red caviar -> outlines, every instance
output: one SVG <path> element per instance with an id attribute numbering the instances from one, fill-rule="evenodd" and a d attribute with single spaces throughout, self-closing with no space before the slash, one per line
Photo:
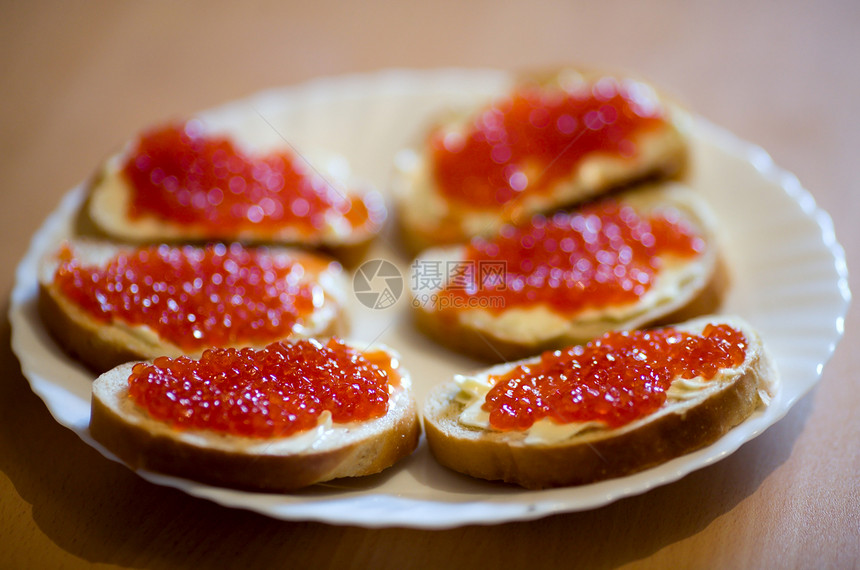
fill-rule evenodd
<path id="1" fill-rule="evenodd" d="M 329 411 L 334 422 L 362 421 L 382 416 L 388 411 L 389 385 L 399 382 L 396 361 L 381 351 L 364 354 L 335 338 L 324 344 L 311 340 L 300 340 L 293 343 L 276 342 L 261 350 L 227 348 L 206 350 L 200 359 L 160 357 L 151 364 L 137 363 L 129 378 L 129 395 L 135 403 L 146 409 L 153 418 L 169 423 L 179 429 L 201 429 L 242 436 L 265 438 L 288 436 L 315 427 L 322 412 Z"/>
<path id="2" fill-rule="evenodd" d="M 191 121 L 185 124 L 171 124 L 144 133 L 122 169 L 132 188 L 129 216 L 134 219 L 151 216 L 176 223 L 205 227 L 212 237 L 228 237 L 238 231 L 267 229 L 275 232 L 286 227 L 296 228 L 306 234 L 318 234 L 335 220 L 346 221 L 353 228 L 361 226 L 377 215 L 378 207 L 333 186 L 301 158 L 284 149 L 262 156 L 252 156 L 242 151 L 228 137 L 203 134 L 197 122 Z"/>
<path id="3" fill-rule="evenodd" d="M 519 366 L 504 376 L 493 377 L 495 384 L 488 394 L 482 408 L 490 414 L 490 425 L 501 430 L 526 430 L 543 417 L 558 423 L 599 421 L 614 429 L 659 410 L 667 398 L 666 392 L 674 378 L 712 380 L 720 369 L 739 366 L 745 359 L 747 342 L 742 332 L 724 324 L 707 324 L 700 336 L 669 328 L 651 331 L 611 332 L 585 345 L 543 354 L 538 363 Z"/>
<path id="4" fill-rule="evenodd" d="M 54 280 L 63 295 L 100 322 L 119 321 L 131 326 L 144 325 L 152 329 L 161 337 L 186 350 L 243 343 L 260 344 L 288 336 L 324 298 L 322 287 L 305 278 L 307 267 L 292 257 L 272 254 L 266 249 L 249 249 L 236 244 L 228 246 L 218 244 L 205 247 L 159 245 L 120 252 L 104 265 L 84 265 L 67 247 L 61 254 Z"/>
<path id="5" fill-rule="evenodd" d="M 665 124 L 664 110 L 636 82 L 623 82 L 607 77 L 593 83 L 589 87 L 569 92 L 558 89 L 523 88 L 487 107 L 464 132 L 440 130 L 431 134 L 432 169 L 438 186 L 445 195 L 468 207 L 483 209 L 498 208 L 525 193 L 547 191 L 559 180 L 570 176 L 585 156 L 597 152 L 630 158 L 637 154 L 636 135 Z"/>
<path id="6" fill-rule="evenodd" d="M 671 255 L 687 258 L 698 256 L 706 248 L 703 239 L 674 211 L 642 215 L 631 207 L 607 199 L 573 213 L 561 212 L 550 217 L 536 216 L 526 224 L 505 226 L 495 237 L 474 239 L 465 253 L 466 267 L 474 268 L 457 287 L 449 286 L 446 295 L 488 301 L 479 305 L 490 310 L 543 303 L 557 313 L 574 314 L 590 307 L 611 306 L 634 302 L 650 289 L 661 267 L 660 256 Z M 452 302 L 453 307 L 464 305 Z"/>

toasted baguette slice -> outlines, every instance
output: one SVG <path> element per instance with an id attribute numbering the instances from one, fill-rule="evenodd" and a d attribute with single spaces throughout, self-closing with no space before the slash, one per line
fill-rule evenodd
<path id="1" fill-rule="evenodd" d="M 433 339 L 450 348 L 484 360 L 496 362 L 521 358 L 548 350 L 585 342 L 610 330 L 638 328 L 647 324 L 682 319 L 712 312 L 718 305 L 725 282 L 722 264 L 718 263 L 718 246 L 714 231 L 715 224 L 710 208 L 692 189 L 673 182 L 636 188 L 609 198 L 623 205 L 631 206 L 640 215 L 656 212 L 667 212 L 685 221 L 704 241 L 704 250 L 693 258 L 666 257 L 651 289 L 637 300 L 620 306 L 596 306 L 570 314 L 563 314 L 543 303 L 506 305 L 505 298 L 488 291 L 481 297 L 466 299 L 458 306 L 452 303 L 445 307 L 445 281 L 412 280 L 413 311 L 417 327 Z M 427 249 L 412 263 L 416 272 L 437 266 L 444 275 L 447 269 L 464 263 L 466 246 Z"/>
<path id="2" fill-rule="evenodd" d="M 54 280 L 66 245 L 72 257 L 84 265 L 104 267 L 121 252 L 132 253 L 138 248 L 91 240 L 73 240 L 44 258 L 40 267 L 38 308 L 43 324 L 64 349 L 96 372 L 104 372 L 124 362 L 150 359 L 160 356 L 198 355 L 207 347 L 191 350 L 186 350 L 162 336 L 149 325 L 130 325 L 119 318 L 111 317 L 108 322 L 98 319 L 62 292 Z M 301 281 L 319 288 L 321 299 L 318 305 L 295 325 L 291 334 L 306 336 L 344 334 L 348 327 L 346 307 L 346 282 L 341 265 L 327 256 L 293 249 L 279 248 L 257 248 L 261 254 L 276 259 L 296 261 L 304 270 Z M 200 248 L 185 246 L 195 252 Z M 270 338 L 263 345 L 278 339 Z M 199 275 L 204 280 L 211 276 Z"/>
<path id="3" fill-rule="evenodd" d="M 513 90 L 540 88 L 550 99 L 554 94 L 595 89 L 599 82 L 608 82 L 636 95 L 648 107 L 661 109 L 666 121 L 659 126 L 638 132 L 630 139 L 637 151 L 629 157 L 609 151 L 591 151 L 585 154 L 568 175 L 552 182 L 551 186 L 534 191 L 527 188 L 512 200 L 492 208 L 474 207 L 441 191 L 436 181 L 429 137 L 418 144 L 399 153 L 395 161 L 393 185 L 396 200 L 398 225 L 405 249 L 414 254 L 430 247 L 465 242 L 474 236 L 493 234 L 502 224 L 519 221 L 537 213 L 544 213 L 570 206 L 607 193 L 615 189 L 650 178 L 682 177 L 686 170 L 689 152 L 686 131 L 686 115 L 646 83 L 629 78 L 573 69 L 565 69 L 555 73 L 523 77 L 514 82 Z M 450 110 L 428 131 L 441 140 L 448 134 L 459 137 L 488 108 L 482 101 L 481 106 L 473 109 Z M 528 172 L 531 185 L 540 177 L 548 165 L 517 165 Z"/>
<path id="4" fill-rule="evenodd" d="M 452 469 L 477 478 L 509 482 L 528 488 L 540 488 L 579 485 L 627 475 L 649 468 L 713 443 L 752 414 L 758 407 L 767 405 L 778 388 L 777 373 L 757 333 L 740 319 L 728 317 L 713 317 L 689 321 L 674 328 L 690 332 L 700 333 L 707 323 L 724 323 L 742 331 L 748 342 L 745 362 L 736 368 L 722 369 L 718 376 L 704 383 L 705 387 L 678 386 L 678 396 L 671 393 L 678 381 L 674 382 L 664 405 L 654 413 L 614 429 L 601 425 L 558 432 L 559 427 L 548 419 L 540 420 L 555 426 L 542 432 L 534 426 L 528 431 L 497 431 L 488 426 L 481 428 L 461 423 L 460 418 L 467 406 L 457 381 L 437 386 L 428 396 L 424 409 L 424 428 L 431 451 L 440 463 Z M 538 361 L 538 357 L 531 359 L 497 366 L 469 376 L 485 382 L 489 376 L 503 374 L 519 365 Z"/>
<path id="5" fill-rule="evenodd" d="M 135 143 L 130 143 L 125 149 L 106 160 L 92 179 L 83 217 L 87 224 L 98 236 L 130 243 L 237 241 L 244 243 L 310 247 L 331 253 L 350 266 L 361 260 L 369 245 L 381 230 L 387 215 L 385 204 L 380 194 L 365 183 L 355 180 L 345 159 L 333 156 L 321 157 L 313 160 L 284 149 L 307 175 L 314 179 L 313 186 L 320 192 L 351 200 L 367 212 L 367 217 L 359 221 L 332 207 L 324 215 L 324 226 L 311 230 L 304 226 L 286 223 L 275 229 L 250 220 L 238 227 L 199 222 L 182 222 L 162 217 L 150 211 L 136 216 L 130 215 L 133 192 L 132 182 L 123 170 L 137 148 Z M 292 189 L 286 185 L 277 195 L 288 201 L 282 203 L 282 208 L 292 208 Z M 197 207 L 192 204 L 182 208 L 191 211 Z M 268 205 L 260 201 L 258 212 Z"/>
<path id="6" fill-rule="evenodd" d="M 333 479 L 369 475 L 381 472 L 409 454 L 416 448 L 420 434 L 420 424 L 412 394 L 411 381 L 407 372 L 399 367 L 400 383 L 391 389 L 387 414 L 372 420 L 342 424 L 329 422 L 292 436 L 276 438 L 253 438 L 196 429 L 179 430 L 151 417 L 145 409 L 136 405 L 130 397 L 128 381 L 133 365 L 128 362 L 100 376 L 93 384 L 90 432 L 92 436 L 134 470 L 147 470 L 176 476 L 212 485 L 256 491 L 286 492 Z M 397 357 L 387 349 L 381 348 L 393 359 Z"/>

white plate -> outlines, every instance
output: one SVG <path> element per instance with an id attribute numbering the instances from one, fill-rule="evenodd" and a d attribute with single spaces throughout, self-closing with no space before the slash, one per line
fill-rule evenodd
<path id="1" fill-rule="evenodd" d="M 850 297 L 843 250 L 835 239 L 831 220 L 794 176 L 774 165 L 767 153 L 694 116 L 692 127 L 695 173 L 692 185 L 709 200 L 724 226 L 723 247 L 734 279 L 722 310 L 742 316 L 758 328 L 777 361 L 782 377 L 782 389 L 769 408 L 755 415 L 709 447 L 638 474 L 587 486 L 540 491 L 528 491 L 466 478 L 436 465 L 423 442 L 414 456 L 381 475 L 338 482 L 287 495 L 247 493 L 141 472 L 142 478 L 229 506 L 245 508 L 280 519 L 310 520 L 375 527 L 445 528 L 472 523 L 486 524 L 538 518 L 554 513 L 591 509 L 672 481 L 729 455 L 785 415 L 792 405 L 816 384 L 843 331 L 843 321 Z M 283 137 L 300 150 L 318 148 L 339 153 L 350 159 L 356 174 L 386 188 L 394 153 L 416 135 L 423 120 L 439 106 L 484 97 L 507 85 L 508 75 L 498 71 L 454 70 L 418 71 L 393 70 L 375 74 L 323 79 L 296 87 L 270 91 L 201 114 L 210 124 L 256 138 L 264 144 L 277 144 Z M 90 374 L 60 351 L 44 331 L 36 311 L 38 258 L 66 234 L 84 192 L 80 186 L 69 193 L 35 236 L 27 254 L 19 266 L 10 310 L 13 348 L 34 391 L 44 400 L 56 420 L 111 458 L 88 434 Z M 367 341 L 380 340 L 399 350 L 416 380 L 416 396 L 422 401 L 432 383 L 449 379 L 454 372 L 476 368 L 476 363 L 435 346 L 409 328 L 407 299 L 402 298 L 390 308 L 374 310 L 353 303 L 354 338 Z M 383 239 L 371 256 L 395 261 L 407 277 L 410 265 Z"/>

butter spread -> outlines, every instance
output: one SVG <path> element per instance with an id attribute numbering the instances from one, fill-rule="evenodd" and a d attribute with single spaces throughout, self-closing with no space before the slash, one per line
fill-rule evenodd
<path id="1" fill-rule="evenodd" d="M 666 256 L 663 260 L 664 265 L 656 275 L 654 285 L 637 301 L 623 305 L 587 309 L 579 312 L 573 318 L 555 312 L 543 305 L 528 307 L 514 307 L 498 312 L 477 308 L 458 311 L 458 318 L 463 326 L 487 332 L 500 339 L 537 344 L 543 340 L 563 336 L 569 331 L 575 332 L 578 327 L 585 327 L 592 323 L 625 322 L 653 308 L 672 301 L 682 292 L 685 286 L 700 275 L 703 270 L 701 261 L 691 262 Z"/>
<path id="2" fill-rule="evenodd" d="M 477 376 L 455 375 L 454 380 L 460 388 L 455 400 L 464 405 L 458 419 L 460 424 L 467 427 L 495 431 L 490 425 L 489 413 L 481 409 L 487 394 L 492 387 L 492 372 Z M 551 445 L 564 441 L 589 430 L 607 430 L 607 425 L 599 421 L 575 422 L 564 424 L 558 423 L 548 418 L 542 418 L 534 423 L 525 433 L 524 443 L 530 445 Z M 673 381 L 667 392 L 667 405 L 674 403 L 688 401 L 700 397 L 703 391 L 721 384 L 725 379 L 735 377 L 739 372 L 740 368 L 725 368 L 720 370 L 712 380 L 707 381 L 699 377 L 688 379 L 679 378 Z M 769 398 L 763 402 L 768 404 Z"/>

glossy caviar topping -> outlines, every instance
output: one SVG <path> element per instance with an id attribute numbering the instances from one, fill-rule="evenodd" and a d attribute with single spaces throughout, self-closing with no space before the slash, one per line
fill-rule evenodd
<path id="1" fill-rule="evenodd" d="M 362 421 L 382 416 L 388 411 L 389 383 L 396 385 L 399 380 L 396 361 L 382 351 L 371 352 L 367 356 L 337 339 L 331 339 L 325 344 L 312 340 L 300 340 L 293 343 L 276 342 L 260 350 L 245 348 L 207 349 L 200 359 L 159 357 L 152 364 L 140 363 L 135 365 L 129 378 L 129 395 L 135 403 L 146 409 L 153 418 L 169 423 L 179 429 L 200 429 L 241 436 L 264 438 L 283 437 L 299 433 L 317 425 L 321 414 L 328 411 L 334 423 Z"/>
<path id="2" fill-rule="evenodd" d="M 433 174 L 440 192 L 466 206 L 479 209 L 497 209 L 523 194 L 546 191 L 559 181 L 570 176 L 585 156 L 599 151 L 613 156 L 631 158 L 637 154 L 636 135 L 665 124 L 663 111 L 640 84 L 628 81 L 621 82 L 608 77 L 592 83 L 590 87 L 573 90 L 524 88 L 484 109 L 465 130 L 439 130 L 430 135 Z"/>
<path id="3" fill-rule="evenodd" d="M 226 346 L 243 343 L 261 344 L 290 335 L 325 298 L 322 286 L 307 280 L 305 266 L 287 255 L 274 255 L 266 249 L 249 249 L 236 244 L 228 246 L 219 244 L 203 248 L 188 246 L 176 247 L 161 245 L 120 252 L 103 265 L 86 265 L 76 258 L 70 249 L 63 250 L 54 281 L 64 296 L 100 322 L 121 322 L 131 326 L 144 325 L 155 331 L 159 336 L 186 350 L 200 349 L 208 346 Z"/>
<path id="4" fill-rule="evenodd" d="M 495 384 L 486 397 L 483 409 L 489 413 L 491 426 L 501 430 L 526 430 L 540 419 L 548 418 L 557 423 L 585 422 L 596 421 L 615 428 L 657 411 L 667 399 L 666 391 L 676 378 L 712 380 L 721 369 L 739 366 L 745 361 L 747 342 L 743 333 L 725 324 L 707 324 L 700 336 L 669 328 L 651 331 L 611 332 L 586 345 L 543 354 L 537 363 L 519 366 L 504 376 L 493 377 Z"/>
<path id="5" fill-rule="evenodd" d="M 343 189 L 336 188 L 301 158 L 286 150 L 254 157 L 240 149 L 226 136 L 204 135 L 197 120 L 183 124 L 172 124 L 144 133 L 122 169 L 132 188 L 129 216 L 134 219 L 150 216 L 180 224 L 190 224 L 206 228 L 212 237 L 226 237 L 244 230 L 277 232 L 285 227 L 298 229 L 304 234 L 318 235 L 330 227 L 345 231 L 358 227 L 379 216 L 379 205 L 366 203 L 360 198 L 348 196 Z"/>
<path id="6" fill-rule="evenodd" d="M 686 258 L 698 256 L 706 248 L 703 239 L 673 209 L 644 216 L 631 207 L 605 199 L 573 213 L 561 212 L 550 217 L 536 216 L 526 224 L 504 227 L 496 237 L 474 239 L 465 252 L 466 264 L 474 269 L 456 288 L 450 285 L 445 294 L 462 299 L 471 298 L 489 310 L 544 303 L 555 312 L 571 315 L 589 308 L 619 305 L 636 301 L 650 289 L 661 267 L 661 256 L 670 255 Z M 467 306 L 460 302 L 450 302 L 449 307 Z"/>

